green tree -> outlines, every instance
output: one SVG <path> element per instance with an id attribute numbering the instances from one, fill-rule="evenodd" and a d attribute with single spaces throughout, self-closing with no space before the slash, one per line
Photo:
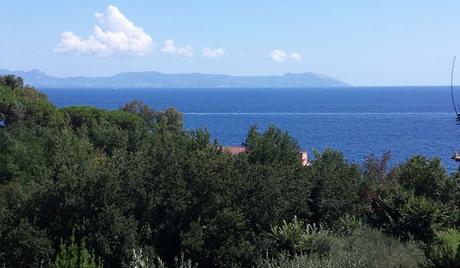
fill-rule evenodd
<path id="1" fill-rule="evenodd" d="M 76 243 L 74 234 L 70 238 L 70 242 L 71 243 L 67 244 L 61 241 L 60 250 L 54 262 L 54 267 L 57 268 L 103 268 L 103 262 L 95 256 L 94 252 L 90 252 L 86 247 L 86 244 L 84 239 L 78 244 Z"/>
<path id="2" fill-rule="evenodd" d="M 348 164 L 344 158 L 342 153 L 327 148 L 322 154 L 315 152 L 315 158 L 312 162 L 312 166 L 308 169 L 308 179 L 312 184 L 311 195 L 309 201 L 310 208 L 313 214 L 311 218 L 314 223 L 332 224 L 341 217 L 347 214 L 359 214 L 362 208 L 359 197 L 361 173 L 359 167 L 355 164 Z"/>
<path id="3" fill-rule="evenodd" d="M 440 158 L 429 159 L 422 156 L 414 156 L 397 168 L 396 170 L 398 181 L 406 190 L 414 191 L 414 195 L 424 196 L 443 202 L 447 202 L 448 200 L 452 200 L 455 193 L 452 188 L 452 182 L 441 162 Z"/>
<path id="4" fill-rule="evenodd" d="M 19 222 L 14 221 L 4 222 L 2 228 L 0 236 L 0 263 L 8 267 L 40 267 L 47 266 L 54 252 L 52 247 L 52 243 L 47 236 L 46 232 L 32 225 L 25 219 L 20 219 Z"/>
<path id="5" fill-rule="evenodd" d="M 0 86 L 5 86 L 11 89 L 18 89 L 23 88 L 24 84 L 23 79 L 20 77 L 19 77 L 12 75 L 7 75 L 3 76 L 0 76 Z"/>
<path id="6" fill-rule="evenodd" d="M 434 242 L 429 249 L 428 255 L 433 266 L 436 267 L 444 267 L 448 268 L 452 267 L 460 267 L 460 230 L 450 229 L 438 233 Z"/>
<path id="7" fill-rule="evenodd" d="M 248 151 L 248 159 L 251 163 L 275 164 L 286 165 L 298 165 L 299 161 L 299 152 L 300 150 L 296 141 L 286 132 L 284 132 L 280 129 L 270 125 L 265 132 L 261 133 L 257 132 L 257 126 L 252 126 L 249 131 L 244 145 Z"/>
<path id="8" fill-rule="evenodd" d="M 411 192 L 401 189 L 395 189 L 384 193 L 372 204 L 373 210 L 371 217 L 373 224 L 390 234 L 407 239 L 412 237 L 419 240 L 429 243 L 433 241 L 436 232 L 442 229 L 446 215 L 438 203 L 430 199 L 423 196 L 418 196 Z"/>

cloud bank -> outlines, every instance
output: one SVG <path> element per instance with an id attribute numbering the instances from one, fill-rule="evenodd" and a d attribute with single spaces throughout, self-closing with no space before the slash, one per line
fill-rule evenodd
<path id="1" fill-rule="evenodd" d="M 214 49 L 209 47 L 205 47 L 204 49 L 203 47 L 202 54 L 203 56 L 209 58 L 219 58 L 224 56 L 225 52 L 226 51 L 222 48 L 220 48 Z"/>
<path id="2" fill-rule="evenodd" d="M 163 48 L 161 48 L 161 52 L 170 54 L 175 55 L 182 55 L 188 57 L 192 57 L 194 53 L 194 51 L 192 47 L 188 45 L 183 47 L 178 47 L 173 39 L 169 39 L 165 41 L 164 44 Z"/>
<path id="3" fill-rule="evenodd" d="M 71 32 L 62 32 L 61 39 L 56 51 L 59 53 L 70 53 L 91 54 L 103 57 L 107 57 L 117 53 L 124 54 L 143 55 L 149 52 L 153 46 L 151 37 L 141 28 L 137 26 L 123 15 L 116 6 L 109 5 L 104 13 L 96 13 L 95 16 L 98 20 L 98 25 L 94 25 L 93 34 L 84 39 Z"/>
<path id="4" fill-rule="evenodd" d="M 285 62 L 289 60 L 300 61 L 302 60 L 302 56 L 298 53 L 294 52 L 290 53 L 285 52 L 284 50 L 279 49 L 275 49 L 270 52 L 270 58 L 279 63 L 281 63 Z"/>

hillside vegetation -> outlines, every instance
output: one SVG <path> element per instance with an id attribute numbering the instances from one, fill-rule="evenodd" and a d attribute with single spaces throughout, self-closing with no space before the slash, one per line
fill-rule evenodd
<path id="1" fill-rule="evenodd" d="M 339 151 L 329 149 L 315 154 L 310 167 L 301 167 L 298 157 L 299 145 L 289 134 L 273 126 L 262 132 L 255 127 L 251 128 L 244 143 L 248 151 L 235 157 L 224 152 L 205 130 L 184 131 L 181 114 L 175 110 L 156 111 L 135 100 L 114 111 L 85 107 L 57 108 L 40 92 L 23 84 L 21 79 L 13 76 L 2 76 L 0 84 L 0 267 L 309 267 L 460 267 L 460 174 L 447 174 L 439 159 L 415 156 L 395 167 L 387 167 L 388 154 L 378 157 L 370 156 L 363 165 L 348 162 Z"/>

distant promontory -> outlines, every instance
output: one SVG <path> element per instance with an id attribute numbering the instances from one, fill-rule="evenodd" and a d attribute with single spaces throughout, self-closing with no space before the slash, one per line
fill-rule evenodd
<path id="1" fill-rule="evenodd" d="M 26 71 L 11 71 L 0 68 L 0 75 L 9 74 L 13 74 L 22 77 L 26 83 L 36 87 L 53 88 L 303 88 L 326 87 L 345 87 L 350 85 L 330 76 L 312 73 L 289 73 L 278 76 L 236 76 L 216 74 L 203 74 L 199 73 L 181 74 L 167 74 L 154 71 L 138 72 L 127 72 L 105 77 L 70 77 L 66 78 L 50 76 L 39 70 Z"/>

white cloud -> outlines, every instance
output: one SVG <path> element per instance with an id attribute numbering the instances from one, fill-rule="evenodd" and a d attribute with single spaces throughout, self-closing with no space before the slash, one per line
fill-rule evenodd
<path id="1" fill-rule="evenodd" d="M 290 53 L 290 55 L 289 55 L 291 59 L 296 61 L 300 61 L 302 60 L 302 56 L 300 54 L 293 52 L 295 53 Z"/>
<path id="2" fill-rule="evenodd" d="M 287 53 L 284 51 L 279 49 L 275 49 L 271 51 L 270 56 L 272 59 L 279 63 L 285 62 L 288 58 Z"/>
<path id="3" fill-rule="evenodd" d="M 69 53 L 94 54 L 99 56 L 106 57 L 116 53 L 132 54 L 137 55 L 143 55 L 149 52 L 153 46 L 151 37 L 141 28 L 135 25 L 122 14 L 117 7 L 110 5 L 107 8 L 105 13 L 95 13 L 95 16 L 98 20 L 98 25 L 94 25 L 93 34 L 84 40 L 72 32 L 63 32 L 61 35 L 61 40 L 55 51 L 61 53 Z"/>
<path id="4" fill-rule="evenodd" d="M 177 47 L 175 41 L 171 39 L 169 39 L 164 42 L 164 47 L 160 50 L 164 53 L 174 54 L 187 56 L 188 57 L 192 57 L 194 53 L 194 51 L 192 47 L 191 46 Z"/>
<path id="5" fill-rule="evenodd" d="M 219 48 L 215 49 L 208 47 L 204 47 L 202 51 L 203 56 L 209 58 L 219 58 L 224 56 L 225 52 L 226 51 L 222 48 Z"/>
<path id="6" fill-rule="evenodd" d="M 281 63 L 285 62 L 290 59 L 293 60 L 297 61 L 301 61 L 302 60 L 302 56 L 298 53 L 294 52 L 290 53 L 285 52 L 284 50 L 279 49 L 275 49 L 271 51 L 270 56 L 272 59 L 279 63 Z"/>

